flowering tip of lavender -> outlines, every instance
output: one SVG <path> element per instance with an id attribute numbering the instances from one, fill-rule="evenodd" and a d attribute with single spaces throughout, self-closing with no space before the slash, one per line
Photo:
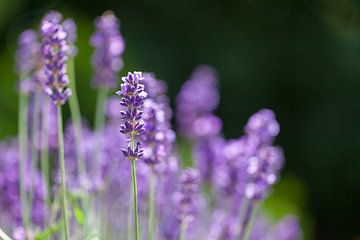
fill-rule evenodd
<path id="1" fill-rule="evenodd" d="M 196 199 L 199 189 L 200 177 L 200 172 L 196 169 L 187 169 L 182 172 L 179 178 L 179 184 L 178 191 L 174 193 L 174 200 L 177 207 L 177 217 L 178 221 L 183 222 L 189 222 L 193 220 L 196 209 L 196 203 L 195 205 Z"/>
<path id="2" fill-rule="evenodd" d="M 275 114 L 272 110 L 268 109 L 261 109 L 250 117 L 245 127 L 245 133 L 251 136 L 256 136 L 258 137 L 260 142 L 263 143 L 271 143 L 275 137 L 279 134 L 280 130 L 280 128 L 279 124 L 276 119 Z"/>
<path id="3" fill-rule="evenodd" d="M 196 138 L 201 137 L 196 135 L 196 126 L 194 126 L 195 121 L 205 115 L 210 114 L 217 106 L 219 102 L 218 80 L 216 72 L 213 68 L 205 65 L 199 65 L 193 72 L 189 80 L 186 81 L 181 88 L 180 92 L 176 98 L 177 107 L 177 111 L 176 115 L 179 128 L 183 135 L 190 138 Z"/>
<path id="4" fill-rule="evenodd" d="M 142 72 L 132 72 L 134 73 L 129 72 L 128 75 L 122 78 L 121 90 L 116 93 L 122 97 L 120 103 L 125 109 L 120 112 L 122 123 L 120 127 L 120 132 L 126 135 L 130 143 L 135 141 L 134 137 L 138 137 L 145 132 L 143 118 L 143 107 L 145 99 L 148 96 L 144 89 L 144 85 L 140 83 L 143 81 Z M 123 150 L 123 155 L 129 159 L 138 159 L 143 156 L 143 151 L 140 146 L 140 142 L 138 141 L 135 147 L 130 145 L 127 150 Z"/>
<path id="5" fill-rule="evenodd" d="M 123 39 L 120 33 L 120 25 L 119 21 L 116 17 L 111 11 L 106 11 L 103 15 L 99 17 L 95 20 L 96 32 L 92 36 L 90 40 L 90 44 L 96 49 L 92 58 L 92 63 L 94 67 L 95 71 L 95 75 L 93 79 L 93 84 L 97 87 L 101 87 L 110 88 L 114 87 L 117 79 L 116 73 L 120 71 L 123 66 L 123 62 L 121 56 L 125 48 L 125 44 Z"/>
<path id="6" fill-rule="evenodd" d="M 46 77 L 45 86 L 46 84 L 45 91 L 50 97 L 55 105 L 61 105 L 65 103 L 68 98 L 71 94 L 71 90 L 66 88 L 69 82 L 67 74 L 67 65 L 66 63 L 68 59 L 67 54 L 69 50 L 69 46 L 67 42 L 67 32 L 63 28 L 63 26 L 55 21 L 51 21 L 46 18 L 42 21 L 41 28 L 41 33 L 43 38 L 42 45 L 43 56 L 45 60 L 45 73 Z"/>
<path id="7" fill-rule="evenodd" d="M 250 157 L 248 161 L 247 171 L 250 181 L 245 188 L 245 194 L 249 199 L 258 200 L 262 200 L 270 186 L 274 184 L 277 181 L 280 169 L 282 168 L 284 160 L 283 152 L 280 147 L 273 146 L 269 146 L 265 145 L 258 150 L 255 156 Z"/>
<path id="8" fill-rule="evenodd" d="M 28 74 L 36 68 L 38 52 L 40 48 L 40 43 L 39 43 L 37 35 L 35 31 L 31 29 L 30 29 L 23 31 L 20 35 L 18 39 L 18 49 L 16 53 L 16 63 L 17 63 L 16 67 L 17 73 L 22 74 Z"/>

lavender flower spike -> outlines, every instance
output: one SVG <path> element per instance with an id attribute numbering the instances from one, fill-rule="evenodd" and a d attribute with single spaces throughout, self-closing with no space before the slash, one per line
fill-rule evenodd
<path id="1" fill-rule="evenodd" d="M 135 240 L 139 240 L 138 219 L 138 202 L 137 189 L 136 170 L 136 166 L 135 162 L 143 156 L 143 150 L 140 143 L 139 138 L 144 131 L 144 124 L 142 120 L 142 108 L 147 94 L 144 89 L 144 85 L 141 83 L 144 79 L 141 72 L 137 72 L 131 73 L 129 72 L 127 76 L 122 78 L 123 84 L 121 84 L 121 90 L 116 93 L 122 96 L 120 104 L 126 108 L 126 110 L 120 112 L 123 123 L 120 128 L 120 132 L 126 135 L 128 139 L 129 145 L 126 149 L 122 149 L 123 155 L 131 161 L 131 170 L 133 191 L 134 197 L 134 222 Z"/>
<path id="2" fill-rule="evenodd" d="M 200 172 L 196 169 L 187 169 L 180 175 L 179 182 L 179 187 L 178 191 L 174 195 L 174 200 L 177 206 L 177 218 L 180 224 L 180 233 L 179 240 L 186 239 L 184 236 L 185 235 L 188 224 L 194 219 L 194 215 L 196 210 L 196 196 L 199 190 L 200 176 Z"/>
<path id="3" fill-rule="evenodd" d="M 140 83 L 143 79 L 141 72 L 137 72 L 131 73 L 129 72 L 127 76 L 122 78 L 123 84 L 121 84 L 121 90 L 116 93 L 122 96 L 120 104 L 128 109 L 120 112 L 123 123 L 120 128 L 120 132 L 124 134 L 128 137 L 128 140 L 131 144 L 131 139 L 133 142 L 127 149 L 123 149 L 124 156 L 131 160 L 137 160 L 142 157 L 143 151 L 140 146 L 140 142 L 135 143 L 137 138 L 144 132 L 144 124 L 142 120 L 142 114 L 143 116 L 142 108 L 147 94 L 144 89 L 144 85 Z"/>
<path id="4" fill-rule="evenodd" d="M 52 100 L 55 105 L 63 105 L 71 94 L 71 90 L 68 88 L 66 88 L 69 82 L 67 74 L 67 54 L 69 50 L 69 47 L 67 43 L 67 33 L 60 24 L 55 21 L 51 21 L 45 18 L 41 25 L 41 33 L 43 37 L 42 48 L 45 61 L 45 69 L 46 79 L 45 86 L 46 84 L 45 90 Z"/>
<path id="5" fill-rule="evenodd" d="M 120 26 L 119 21 L 116 17 L 111 11 L 107 11 L 100 17 L 96 19 L 95 24 L 97 31 L 91 36 L 90 44 L 96 49 L 94 54 L 92 58 L 92 63 L 95 70 L 95 75 L 93 79 L 93 83 L 96 87 L 111 88 L 115 86 L 117 78 L 116 76 L 117 72 L 119 72 L 123 66 L 123 62 L 121 56 L 124 51 L 125 47 L 124 41 L 119 31 Z"/>

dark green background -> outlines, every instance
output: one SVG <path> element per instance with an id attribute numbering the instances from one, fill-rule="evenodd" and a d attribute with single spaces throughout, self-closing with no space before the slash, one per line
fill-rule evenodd
<path id="1" fill-rule="evenodd" d="M 303 182 L 308 193 L 305 209 L 314 219 L 315 239 L 354 239 L 360 236 L 360 33 L 360 2 L 347 0 L 230 0 L 226 1 L 196 0 L 169 1 L 163 0 L 143 0 L 121 1 L 102 0 L 98 1 L 80 0 L 53 1 L 47 0 L 0 0 L 0 138 L 16 134 L 17 98 L 15 91 L 16 78 L 13 72 L 13 57 L 18 33 L 27 27 L 34 26 L 48 9 L 59 9 L 68 17 L 74 18 L 79 25 L 79 53 L 76 67 L 81 107 L 88 120 L 93 118 L 95 102 L 95 91 L 88 85 L 92 72 L 89 58 L 92 51 L 87 41 L 93 30 L 92 18 L 111 8 L 121 20 L 121 30 L 126 40 L 125 67 L 123 74 L 129 70 L 152 71 L 168 82 L 172 101 L 182 82 L 186 80 L 194 66 L 200 63 L 210 64 L 217 68 L 220 74 L 221 98 L 218 114 L 223 118 L 225 135 L 230 138 L 239 136 L 248 116 L 262 107 L 270 107 L 276 112 L 282 128 L 278 143 L 284 147 L 287 160 L 285 175 L 295 176 Z M 293 195 L 290 187 L 287 194 Z"/>

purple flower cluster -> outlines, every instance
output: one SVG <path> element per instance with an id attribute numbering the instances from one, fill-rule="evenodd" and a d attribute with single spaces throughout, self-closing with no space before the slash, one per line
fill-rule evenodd
<path id="1" fill-rule="evenodd" d="M 176 113 L 179 130 L 185 136 L 190 138 L 205 137 L 218 134 L 221 131 L 222 123 L 220 119 L 212 114 L 219 102 L 219 94 L 217 86 L 218 82 L 216 71 L 211 67 L 204 65 L 200 65 L 195 69 L 190 78 L 182 87 L 176 99 L 177 107 L 177 111 Z"/>
<path id="2" fill-rule="evenodd" d="M 179 182 L 178 191 L 174 193 L 173 197 L 173 201 L 177 204 L 177 217 L 179 222 L 188 224 L 194 219 L 194 215 L 196 211 L 196 197 L 199 192 L 200 176 L 198 170 L 194 169 L 187 169 L 182 172 L 179 178 Z"/>
<path id="3" fill-rule="evenodd" d="M 21 33 L 18 39 L 18 49 L 15 56 L 16 62 L 16 70 L 19 75 L 21 79 L 19 84 L 19 88 L 20 92 L 34 92 L 38 88 L 42 87 L 42 75 L 43 70 L 42 68 L 43 62 L 42 57 L 40 53 L 41 45 L 38 38 L 37 34 L 34 30 L 28 29 Z"/>
<path id="4" fill-rule="evenodd" d="M 12 228 L 10 227 L 18 227 L 22 226 L 21 223 L 22 214 L 20 201 L 19 184 L 19 159 L 17 139 L 8 142 L 0 143 L 0 201 L 1 209 L 0 222 L 6 224 L 2 227 Z M 30 166 L 30 161 L 26 161 L 26 169 L 24 178 L 25 182 L 25 194 L 29 196 L 31 193 L 33 196 L 32 205 L 29 207 L 31 212 L 30 213 L 31 220 L 37 228 L 42 228 L 44 223 L 44 215 L 45 217 L 44 206 L 45 202 L 44 181 L 38 169 L 31 173 Z"/>
<path id="5" fill-rule="evenodd" d="M 142 157 L 143 153 L 143 149 L 141 147 L 140 141 L 136 141 L 135 139 L 145 132 L 144 125 L 142 118 L 143 112 L 142 110 L 147 94 L 144 89 L 144 85 L 141 83 L 144 79 L 141 72 L 137 72 L 131 73 L 129 72 L 127 76 L 122 78 L 121 90 L 116 93 L 122 96 L 120 104 L 125 107 L 126 107 L 126 111 L 121 111 L 121 119 L 124 121 L 120 128 L 120 132 L 124 134 L 128 137 L 129 142 L 129 146 L 125 149 L 123 151 L 124 156 L 131 160 L 137 160 Z"/>
<path id="6" fill-rule="evenodd" d="M 176 136 L 171 126 L 172 112 L 165 82 L 157 79 L 153 73 L 129 72 L 122 80 L 121 89 L 116 94 L 121 96 L 120 102 L 115 96 L 108 99 L 106 110 L 107 118 L 101 132 L 90 129 L 84 119 L 81 131 L 81 143 L 77 145 L 75 125 L 69 121 L 64 136 L 64 151 L 66 166 L 66 185 L 74 214 L 71 218 L 70 238 L 82 237 L 81 220 L 86 221 L 84 225 L 98 224 L 92 215 L 100 220 L 99 228 L 106 239 L 118 238 L 126 235 L 132 237 L 128 229 L 136 225 L 135 216 L 139 216 L 142 227 L 145 218 L 154 210 L 154 222 L 148 224 L 156 229 L 143 237 L 164 240 L 189 239 L 228 240 L 241 239 L 249 233 L 250 240 L 299 240 L 302 234 L 297 219 L 293 217 L 285 217 L 275 224 L 263 214 L 258 214 L 254 219 L 254 228 L 247 232 L 257 203 L 265 199 L 279 176 L 284 160 L 282 148 L 273 145 L 280 129 L 274 113 L 268 109 L 262 109 L 250 117 L 244 129 L 244 135 L 236 139 L 227 140 L 222 134 L 222 121 L 214 112 L 219 102 L 218 79 L 215 69 L 201 64 L 193 72 L 189 80 L 185 82 L 176 100 L 176 114 L 179 131 L 191 146 L 192 159 L 186 159 L 176 146 Z M 43 18 L 41 25 L 42 44 L 38 43 L 36 31 L 26 30 L 19 38 L 19 48 L 16 56 L 18 73 L 27 77 L 39 76 L 37 72 L 45 72 L 47 80 L 38 80 L 56 105 L 63 105 L 72 92 L 67 88 L 68 82 L 66 66 L 68 58 L 76 56 L 76 25 L 70 18 L 64 21 L 60 13 L 52 11 Z M 19 186 L 19 153 L 16 141 L 0 144 L 0 224 L 17 239 L 36 238 L 46 227 L 44 223 L 56 224 L 59 220 L 59 210 L 49 209 L 45 203 L 47 195 L 44 178 L 39 169 L 42 162 L 28 157 L 25 162 L 25 193 L 33 198 L 31 209 L 31 227 L 22 226 Z M 89 42 L 96 48 L 93 58 L 95 73 L 93 81 L 95 86 L 108 89 L 115 86 L 118 71 L 123 67 L 121 56 L 124 50 L 124 41 L 119 32 L 119 22 L 112 12 L 106 12 L 95 21 L 96 31 Z M 28 135 L 28 145 L 34 146 L 38 154 L 47 149 L 49 161 L 58 158 L 57 141 L 54 137 L 58 133 L 49 127 L 56 122 L 56 106 L 45 103 L 40 95 L 40 121 Z M 58 201 L 60 177 L 58 164 L 50 164 L 51 186 L 50 201 L 56 206 Z M 29 103 L 28 125 L 34 122 L 34 98 L 32 93 Z M 188 164 L 192 160 L 194 166 L 182 171 L 180 161 Z M 137 185 L 133 197 L 130 189 L 136 181 Z M 83 166 L 78 162 L 80 153 L 83 157 Z M 134 209 L 134 219 L 129 218 Z M 43 134 L 35 134 L 37 129 Z M 32 148 L 26 146 L 27 153 Z M 115 130 L 120 124 L 120 131 Z M 59 238 L 56 234 L 50 237 Z M 140 229 L 143 233 L 148 229 Z"/>
<path id="7" fill-rule="evenodd" d="M 275 114 L 269 109 L 263 109 L 251 116 L 245 127 L 245 131 L 248 135 L 248 139 L 256 148 L 252 154 L 247 160 L 247 167 L 248 181 L 245 190 L 245 194 L 249 199 L 258 200 L 263 199 L 270 186 L 276 182 L 279 172 L 283 165 L 284 159 L 282 149 L 279 147 L 270 146 L 279 132 L 279 125 L 275 118 Z"/>
<path id="8" fill-rule="evenodd" d="M 142 139 L 144 146 L 144 162 L 152 166 L 158 164 L 171 154 L 173 144 L 175 140 L 175 133 L 171 130 L 171 126 L 170 122 L 171 118 L 171 111 L 168 99 L 166 96 L 166 85 L 161 81 L 155 78 L 154 74 L 148 73 L 144 73 L 144 83 L 148 93 L 148 97 L 144 103 L 144 110 L 143 119 L 145 124 L 144 127 L 145 130 Z"/>
<path id="9" fill-rule="evenodd" d="M 47 77 L 45 84 L 46 86 L 45 90 L 52 100 L 55 105 L 61 105 L 65 103 L 68 98 L 71 94 L 71 90 L 68 88 L 66 88 L 69 82 L 67 74 L 67 65 L 66 63 L 68 59 L 67 54 L 69 51 L 69 46 L 67 42 L 67 33 L 64 29 L 62 25 L 59 23 L 61 19 L 61 14 L 60 16 L 55 13 L 53 13 L 44 18 L 41 27 L 41 32 L 43 39 L 42 45 L 44 60 L 45 58 L 45 73 Z"/>
<path id="10" fill-rule="evenodd" d="M 119 31 L 120 26 L 119 21 L 116 17 L 111 11 L 107 11 L 100 17 L 95 20 L 96 32 L 92 36 L 90 42 L 92 46 L 96 49 L 92 59 L 93 66 L 95 70 L 95 75 L 93 81 L 94 86 L 99 87 L 108 88 L 112 88 L 116 85 L 117 78 L 116 74 L 121 70 L 123 66 L 123 62 L 121 58 L 125 48 L 125 44 L 123 39 Z"/>

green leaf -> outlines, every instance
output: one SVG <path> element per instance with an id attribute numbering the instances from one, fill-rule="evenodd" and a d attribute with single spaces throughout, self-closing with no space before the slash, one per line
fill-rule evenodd
<path id="1" fill-rule="evenodd" d="M 74 214 L 77 221 L 80 225 L 83 225 L 84 224 L 85 216 L 83 211 L 77 206 L 75 206 L 74 209 Z"/>
<path id="2" fill-rule="evenodd" d="M 43 231 L 35 235 L 35 240 L 44 240 L 48 239 L 54 235 L 55 234 L 59 232 L 62 226 L 63 222 L 61 220 L 61 222 L 54 224 L 50 226 Z"/>

